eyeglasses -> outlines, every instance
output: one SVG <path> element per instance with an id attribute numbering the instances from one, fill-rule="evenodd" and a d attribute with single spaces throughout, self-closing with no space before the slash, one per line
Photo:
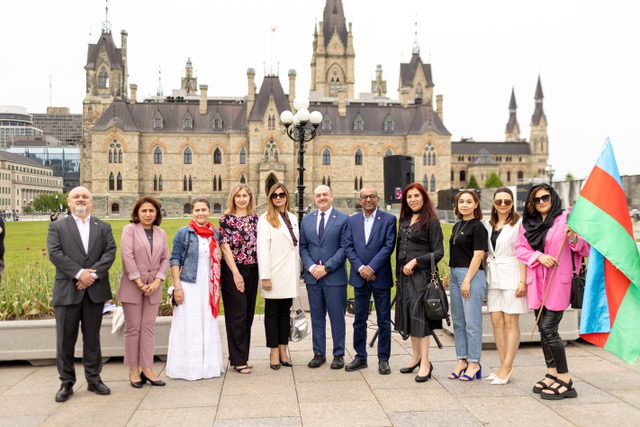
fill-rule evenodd
<path id="1" fill-rule="evenodd" d="M 538 205 L 538 204 L 542 203 L 546 203 L 550 201 L 550 194 L 547 194 L 540 197 L 535 197 L 533 198 L 534 204 Z"/>
<path id="2" fill-rule="evenodd" d="M 379 197 L 377 196 L 379 195 L 375 194 L 373 195 L 361 195 L 358 197 L 362 200 L 368 200 L 366 199 L 374 200 Z"/>
<path id="3" fill-rule="evenodd" d="M 271 199 L 274 200 L 279 198 L 284 199 L 286 198 L 286 193 L 282 192 L 283 193 L 272 193 L 271 195 Z"/>
<path id="4" fill-rule="evenodd" d="M 511 206 L 513 202 L 513 200 L 509 199 L 495 199 L 493 202 L 494 205 L 497 206 L 503 205 L 507 206 Z"/>

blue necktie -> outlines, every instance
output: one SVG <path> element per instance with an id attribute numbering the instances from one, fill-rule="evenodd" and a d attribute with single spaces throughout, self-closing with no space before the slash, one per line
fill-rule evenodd
<path id="1" fill-rule="evenodd" d="M 321 217 L 319 226 L 318 231 L 318 237 L 320 241 L 322 238 L 325 226 L 325 222 L 324 217 L 325 213 L 323 212 L 321 212 Z"/>

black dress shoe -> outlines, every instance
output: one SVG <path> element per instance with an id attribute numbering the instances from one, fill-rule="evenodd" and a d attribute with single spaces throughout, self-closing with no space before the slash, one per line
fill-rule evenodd
<path id="1" fill-rule="evenodd" d="M 330 366 L 333 369 L 340 369 L 344 368 L 344 357 L 342 356 L 334 356 L 334 358 Z"/>
<path id="2" fill-rule="evenodd" d="M 139 381 L 135 382 L 131 380 L 130 379 L 130 383 L 133 388 L 141 389 L 143 386 L 145 382 L 143 381 Z"/>
<path id="3" fill-rule="evenodd" d="M 165 386 L 166 384 L 164 381 L 160 380 L 158 380 L 154 381 L 150 379 L 142 372 L 141 373 L 141 379 L 143 383 L 143 384 L 148 381 L 152 386 Z"/>
<path id="4" fill-rule="evenodd" d="M 379 363 L 379 373 L 383 375 L 387 375 L 391 373 L 391 368 L 390 370 L 389 362 L 386 360 L 380 360 Z"/>
<path id="5" fill-rule="evenodd" d="M 289 367 L 293 367 L 292 362 L 290 361 L 281 361 L 282 366 Z"/>
<path id="6" fill-rule="evenodd" d="M 87 390 L 95 393 L 101 395 L 109 395 L 110 393 L 110 389 L 100 380 L 96 382 L 92 382 L 88 383 L 88 387 Z"/>
<path id="7" fill-rule="evenodd" d="M 400 369 L 400 373 L 406 374 L 407 373 L 411 373 L 418 367 L 419 367 L 421 360 L 419 360 L 414 366 L 410 367 L 405 367 Z"/>
<path id="8" fill-rule="evenodd" d="M 55 399 L 56 402 L 63 402 L 69 399 L 69 398 L 73 393 L 73 389 L 72 385 L 62 384 L 59 390 L 56 394 Z"/>
<path id="9" fill-rule="evenodd" d="M 430 361 L 430 369 L 427 375 L 425 376 L 421 376 L 417 375 L 415 378 L 415 381 L 420 383 L 425 382 L 431 377 L 433 369 L 433 366 Z"/>
<path id="10" fill-rule="evenodd" d="M 350 372 L 355 371 L 366 368 L 368 367 L 367 360 L 365 359 L 354 358 L 354 360 L 348 364 L 345 368 L 346 371 Z"/>
<path id="11" fill-rule="evenodd" d="M 270 368 L 274 370 L 279 370 L 281 366 L 281 364 L 279 363 L 277 364 L 270 364 Z"/>
<path id="12" fill-rule="evenodd" d="M 326 363 L 326 359 L 325 355 L 319 354 L 315 354 L 312 360 L 309 362 L 308 367 L 313 368 L 317 368 L 321 366 L 322 364 Z"/>

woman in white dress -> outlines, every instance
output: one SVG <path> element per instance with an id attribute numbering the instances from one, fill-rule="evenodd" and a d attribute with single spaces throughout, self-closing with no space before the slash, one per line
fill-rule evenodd
<path id="1" fill-rule="evenodd" d="M 192 200 L 192 220 L 189 225 L 179 229 L 174 239 L 172 254 L 170 260 L 171 272 L 175 289 L 174 295 L 177 306 L 174 310 L 169 338 L 166 371 L 168 377 L 190 380 L 218 377 L 224 372 L 219 326 L 217 318 L 220 308 L 220 252 L 218 244 L 218 232 L 208 220 L 210 212 L 210 203 L 205 197 L 197 197 Z"/>
<path id="2" fill-rule="evenodd" d="M 487 303 L 491 318 L 496 345 L 499 353 L 501 366 L 487 378 L 493 380 L 491 384 L 496 385 L 503 385 L 509 382 L 512 372 L 513 364 L 520 342 L 519 314 L 528 312 L 526 280 L 526 265 L 522 263 L 516 258 L 515 247 L 519 234 L 521 223 L 520 215 L 515 211 L 512 191 L 506 187 L 501 187 L 495 191 L 490 220 L 485 222 L 489 237 L 489 249 L 487 255 Z"/>
<path id="3" fill-rule="evenodd" d="M 265 299 L 265 313 L 264 317 L 266 340 L 267 347 L 271 348 L 270 361 L 270 367 L 275 370 L 280 370 L 280 366 L 293 367 L 288 354 L 290 311 L 292 304 L 292 299 L 299 296 L 300 264 L 299 248 L 298 244 L 299 234 L 297 217 L 290 212 L 290 203 L 289 194 L 284 184 L 278 183 L 269 190 L 267 212 L 259 217 L 257 229 L 257 250 L 259 274 L 261 281 L 261 294 Z"/>

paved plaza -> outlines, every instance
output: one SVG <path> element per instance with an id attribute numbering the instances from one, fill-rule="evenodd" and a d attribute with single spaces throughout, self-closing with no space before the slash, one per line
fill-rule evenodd
<path id="1" fill-rule="evenodd" d="M 416 383 L 412 374 L 400 374 L 398 370 L 410 361 L 410 341 L 403 341 L 398 334 L 393 334 L 391 361 L 392 375 L 378 375 L 375 345 L 369 355 L 369 368 L 352 373 L 328 368 L 331 361 L 316 370 L 306 365 L 312 357 L 311 336 L 290 346 L 293 368 L 270 369 L 262 316 L 256 316 L 253 329 L 251 363 L 255 366 L 251 375 L 242 375 L 229 368 L 221 378 L 192 382 L 168 379 L 164 373 L 164 363 L 156 359 L 155 370 L 168 383 L 166 387 L 145 386 L 140 390 L 130 387 L 128 379 L 128 368 L 122 364 L 122 358 L 111 359 L 104 367 L 101 378 L 113 390 L 110 396 L 99 396 L 87 391 L 81 364 L 77 364 L 78 382 L 74 388 L 75 394 L 65 403 L 55 403 L 54 398 L 60 384 L 55 366 L 34 367 L 26 363 L 8 362 L 0 363 L 0 426 L 79 426 L 83 425 L 134 426 L 168 425 L 211 426 L 313 426 L 318 425 L 409 426 L 416 425 L 478 426 L 482 425 L 555 426 L 640 426 L 640 363 L 630 366 L 600 348 L 581 342 L 570 342 L 567 347 L 569 364 L 579 397 L 562 401 L 546 401 L 531 392 L 532 385 L 544 376 L 544 363 L 540 347 L 536 344 L 522 344 L 517 357 L 511 383 L 505 386 L 491 385 L 484 379 L 468 383 L 446 379 L 455 362 L 454 338 L 441 330 L 439 336 L 444 348 L 438 349 L 433 341 L 430 355 L 434 366 L 433 378 L 424 384 Z M 484 376 L 499 365 L 497 350 L 484 350 L 482 359 Z M 352 315 L 347 314 L 347 364 L 352 358 Z M 375 330 L 375 312 L 371 318 L 370 337 Z M 221 319 L 224 352 L 226 352 L 226 339 Z"/>

